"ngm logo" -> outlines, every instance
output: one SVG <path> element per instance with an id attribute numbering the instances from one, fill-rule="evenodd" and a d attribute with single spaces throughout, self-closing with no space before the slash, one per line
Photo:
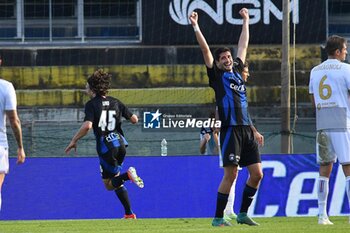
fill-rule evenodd
<path id="1" fill-rule="evenodd" d="M 189 25 L 190 23 L 188 17 L 192 12 L 198 9 L 203 11 L 211 17 L 217 24 L 222 25 L 224 22 L 224 16 L 227 23 L 235 25 L 242 25 L 244 21 L 240 18 L 233 18 L 233 10 L 235 5 L 240 5 L 244 4 L 253 6 L 248 8 L 250 16 L 250 24 L 254 24 L 259 23 L 263 18 L 263 23 L 267 25 L 270 24 L 270 18 L 271 14 L 275 16 L 278 20 L 282 21 L 283 14 L 282 9 L 280 11 L 271 0 L 227 0 L 224 5 L 224 0 L 216 0 L 216 6 L 215 8 L 211 7 L 207 2 L 215 2 L 215 1 L 195 0 L 172 0 L 169 5 L 169 12 L 172 19 L 177 23 L 183 25 Z M 295 25 L 299 23 L 299 0 L 291 0 L 290 5 L 290 12 L 293 12 L 292 17 L 292 21 Z"/>

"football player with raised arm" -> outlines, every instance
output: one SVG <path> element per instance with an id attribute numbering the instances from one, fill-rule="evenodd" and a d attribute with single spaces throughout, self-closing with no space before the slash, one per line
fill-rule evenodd
<path id="1" fill-rule="evenodd" d="M 233 59 L 230 49 L 225 47 L 218 48 L 215 52 L 213 56 L 207 43 L 199 27 L 197 12 L 192 12 L 189 18 L 194 30 L 197 41 L 201 49 L 209 78 L 209 86 L 214 89 L 216 102 L 221 123 L 220 138 L 220 146 L 223 162 L 224 174 L 218 189 L 216 205 L 216 210 L 215 217 L 212 222 L 212 226 L 231 226 L 231 223 L 223 218 L 223 213 L 228 200 L 230 189 L 237 175 L 238 165 L 242 167 L 247 167 L 250 175 L 244 188 L 242 204 L 236 219 L 238 223 L 254 226 L 260 225 L 247 215 L 248 209 L 258 188 L 263 175 L 261 165 L 261 159 L 258 148 L 258 143 L 263 145 L 263 137 L 254 127 L 248 113 L 248 105 L 244 81 L 241 75 L 242 74 L 246 57 L 249 39 L 249 13 L 246 8 L 242 8 L 239 13 L 243 19 L 242 30 L 239 39 L 237 57 Z"/>

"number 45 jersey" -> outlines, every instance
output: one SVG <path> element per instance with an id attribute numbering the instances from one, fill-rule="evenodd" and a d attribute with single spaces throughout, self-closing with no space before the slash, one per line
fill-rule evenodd
<path id="1" fill-rule="evenodd" d="M 330 129 L 341 129 L 350 128 L 350 101 L 349 97 L 350 83 L 350 65 L 342 62 L 336 59 L 328 59 L 311 70 L 309 86 L 309 93 L 313 94 L 316 110 L 316 122 L 317 130 Z"/>
<path id="2" fill-rule="evenodd" d="M 93 129 L 96 140 L 96 148 L 99 155 L 101 155 L 105 153 L 113 147 L 117 147 L 123 144 L 127 147 L 127 143 L 124 138 L 124 134 L 121 127 L 121 118 L 123 117 L 128 120 L 130 119 L 132 115 L 133 115 L 123 103 L 117 99 L 109 96 L 105 97 L 99 96 L 97 95 L 86 103 L 85 108 L 85 116 L 84 121 L 91 121 L 93 124 Z"/>

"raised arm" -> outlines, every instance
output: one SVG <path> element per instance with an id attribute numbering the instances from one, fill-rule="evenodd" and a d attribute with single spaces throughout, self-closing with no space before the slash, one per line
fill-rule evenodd
<path id="1" fill-rule="evenodd" d="M 198 43 L 201 49 L 205 63 L 207 67 L 212 68 L 213 66 L 214 59 L 209 47 L 207 43 L 205 38 L 200 30 L 198 22 L 198 16 L 197 12 L 192 12 L 190 16 L 189 15 L 189 19 L 193 27 L 196 37 Z"/>
<path id="2" fill-rule="evenodd" d="M 247 51 L 249 40 L 249 13 L 247 9 L 246 8 L 242 8 L 239 12 L 243 19 L 242 31 L 241 32 L 238 44 L 237 58 L 238 56 L 242 61 L 244 64 L 245 62 Z"/>

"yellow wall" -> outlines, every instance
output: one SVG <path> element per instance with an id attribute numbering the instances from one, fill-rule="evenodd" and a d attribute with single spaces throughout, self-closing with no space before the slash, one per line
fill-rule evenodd
<path id="1" fill-rule="evenodd" d="M 112 89 L 109 94 L 119 99 L 126 104 L 130 106 L 164 105 L 187 104 L 206 104 L 215 103 L 214 91 L 210 88 L 148 88 L 144 89 Z M 17 90 L 18 106 L 83 106 L 89 97 L 85 94 L 83 89 L 71 90 L 64 89 L 60 90 Z M 280 87 L 265 87 L 261 88 L 255 87 L 247 87 L 247 94 L 249 103 L 261 103 L 280 104 Z M 303 102 L 309 102 L 308 88 L 306 87 L 298 87 L 298 101 Z"/>

